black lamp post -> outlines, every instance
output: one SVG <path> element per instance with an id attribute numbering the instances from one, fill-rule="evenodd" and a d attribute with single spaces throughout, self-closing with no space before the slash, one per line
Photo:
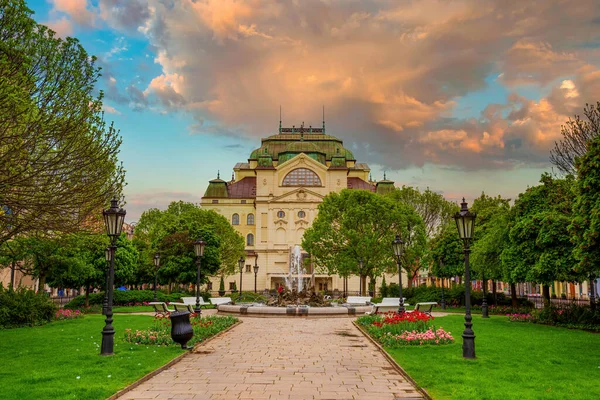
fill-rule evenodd
<path id="1" fill-rule="evenodd" d="M 240 257 L 239 261 L 238 259 L 238 264 L 240 271 L 240 281 L 239 298 L 238 298 L 240 303 L 242 300 L 242 280 L 243 274 L 242 276 L 245 259 L 242 257 Z"/>
<path id="2" fill-rule="evenodd" d="M 112 325 L 113 319 L 112 305 L 113 301 L 114 272 L 115 264 L 116 241 L 122 231 L 126 211 L 119 207 L 117 198 L 112 198 L 109 209 L 102 211 L 107 233 L 111 241 L 110 247 L 110 256 L 109 273 L 107 289 L 107 300 L 105 326 L 102 331 L 102 336 L 101 355 L 114 355 L 114 337 L 115 331 Z"/>
<path id="3" fill-rule="evenodd" d="M 404 249 L 404 243 L 397 234 L 395 239 L 392 243 L 394 254 L 396 258 L 397 262 L 399 278 L 399 306 L 398 313 L 402 314 L 405 312 L 404 301 L 402 291 L 402 276 L 401 263 L 401 259 Z"/>
<path id="4" fill-rule="evenodd" d="M 203 256 L 206 243 L 202 239 L 200 236 L 194 243 L 194 249 L 197 261 L 197 270 L 196 293 L 196 303 L 194 311 L 199 317 L 201 315 L 200 296 L 200 290 L 201 268 L 201 259 Z"/>
<path id="5" fill-rule="evenodd" d="M 364 265 L 364 261 L 362 257 L 359 260 L 359 269 L 360 273 L 359 278 L 359 295 L 362 296 L 363 296 L 363 290 L 362 277 L 362 273 Z"/>
<path id="6" fill-rule="evenodd" d="M 157 302 L 157 273 L 160 266 L 160 253 L 156 252 L 153 259 L 155 268 L 154 291 L 154 302 Z"/>
<path id="7" fill-rule="evenodd" d="M 482 318 L 489 318 L 487 300 L 487 283 L 485 279 L 485 277 L 482 273 L 482 287 L 483 291 L 482 308 Z"/>
<path id="8" fill-rule="evenodd" d="M 111 251 L 109 246 L 105 250 L 106 267 L 105 280 L 105 294 L 103 304 L 102 315 L 106 315 L 106 311 L 108 303 L 108 290 L 109 282 Z"/>
<path id="9" fill-rule="evenodd" d="M 460 239 L 462 239 L 464 244 L 465 264 L 465 307 L 466 311 L 465 316 L 465 329 L 462 335 L 463 339 L 463 358 L 475 359 L 475 336 L 472 327 L 470 288 L 471 284 L 470 279 L 469 260 L 470 246 L 470 242 L 473 236 L 476 214 L 469 211 L 464 198 L 461 204 L 461 210 L 454 215 Z"/>
<path id="10" fill-rule="evenodd" d="M 254 288 L 254 292 L 257 293 L 257 276 L 259 268 L 259 267 L 257 263 L 258 255 L 256 255 L 255 262 L 255 264 L 253 268 L 255 277 Z"/>
<path id="11" fill-rule="evenodd" d="M 446 308 L 444 293 L 444 279 L 442 276 L 441 281 L 442 279 L 441 292 L 441 302 L 442 310 L 445 310 Z M 441 268 L 440 268 L 443 272 L 444 268 L 444 264 L 443 260 L 440 259 L 439 262 Z"/>

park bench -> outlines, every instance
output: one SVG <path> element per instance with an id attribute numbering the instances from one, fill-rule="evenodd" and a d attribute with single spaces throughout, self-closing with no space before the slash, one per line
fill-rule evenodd
<path id="1" fill-rule="evenodd" d="M 356 296 L 348 296 L 345 305 L 356 306 L 361 306 L 370 304 L 371 298 L 372 297 Z"/>
<path id="2" fill-rule="evenodd" d="M 196 303 L 196 297 L 182 297 L 182 303 L 170 303 L 176 307 L 174 308 L 178 311 L 182 311 L 180 309 L 186 310 L 190 312 L 190 313 L 194 313 L 194 311 Z M 210 305 L 210 303 L 205 303 L 202 297 L 199 298 L 199 303 L 200 307 Z"/>
<path id="3" fill-rule="evenodd" d="M 173 312 L 176 310 L 170 310 L 168 307 L 167 303 L 163 302 L 149 302 L 148 304 L 153 306 L 155 310 L 155 315 L 158 316 L 158 315 L 165 316 L 169 316 L 171 312 Z"/>
<path id="4" fill-rule="evenodd" d="M 374 314 L 379 312 L 383 313 L 391 311 L 397 311 L 399 307 L 399 302 L 400 298 L 383 298 L 381 303 L 373 304 L 373 310 L 368 314 Z M 405 307 L 411 304 L 404 303 Z M 403 299 L 406 301 L 406 298 Z"/>
<path id="5" fill-rule="evenodd" d="M 434 306 L 438 305 L 438 303 L 436 302 L 421 302 L 416 304 L 414 308 L 411 312 L 419 311 L 431 316 L 431 313 Z"/>
<path id="6" fill-rule="evenodd" d="M 232 299 L 229 297 L 218 297 L 216 298 L 211 298 L 209 299 L 211 303 L 212 304 L 216 306 L 221 305 L 228 304 L 232 303 Z"/>

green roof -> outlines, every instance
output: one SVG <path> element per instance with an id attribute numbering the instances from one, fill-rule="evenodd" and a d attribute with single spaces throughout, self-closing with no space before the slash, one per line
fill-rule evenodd
<path id="1" fill-rule="evenodd" d="M 270 155 L 273 160 L 278 160 L 281 164 L 280 153 L 284 160 L 290 159 L 291 154 L 304 153 L 317 160 L 324 163 L 323 159 L 330 162 L 334 156 L 343 157 L 347 160 L 355 160 L 353 153 L 349 150 L 343 147 L 343 141 L 335 137 L 319 133 L 305 133 L 288 133 L 273 135 L 263 139 L 261 147 L 253 151 L 250 156 L 250 159 L 256 160 L 262 155 L 266 153 Z"/>
<path id="2" fill-rule="evenodd" d="M 210 181 L 205 193 L 203 197 L 216 198 L 226 198 L 230 196 L 228 196 L 227 183 L 220 179 L 215 179 Z"/>

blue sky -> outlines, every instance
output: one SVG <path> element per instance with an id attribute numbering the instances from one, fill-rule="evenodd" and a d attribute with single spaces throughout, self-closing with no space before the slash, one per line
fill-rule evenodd
<path id="1" fill-rule="evenodd" d="M 209 180 L 220 170 L 222 177 L 229 177 L 236 162 L 246 161 L 250 151 L 260 145 L 260 138 L 277 133 L 279 105 L 283 107 L 284 125 L 321 125 L 321 106 L 325 104 L 328 133 L 341 137 L 360 161 L 370 164 L 374 178 L 381 179 L 384 171 L 398 185 L 404 184 L 441 191 L 448 199 L 473 198 L 483 191 L 512 198 L 539 179 L 540 173 L 551 169 L 547 158 L 554 141 L 560 139 L 560 125 L 587 103 L 595 102 L 600 91 L 598 8 L 594 1 L 580 0 L 575 8 L 553 0 L 539 4 L 519 1 L 489 1 L 485 7 L 474 1 L 443 2 L 434 0 L 396 2 L 352 1 L 273 2 L 265 0 L 178 0 L 170 4 L 157 0 L 29 0 L 37 21 L 48 25 L 60 35 L 77 37 L 89 53 L 97 56 L 104 73 L 97 87 L 105 92 L 106 118 L 114 121 L 123 138 L 120 157 L 127 171 L 126 201 L 129 221 L 135 221 L 147 207 L 165 207 L 171 200 L 199 201 Z"/>

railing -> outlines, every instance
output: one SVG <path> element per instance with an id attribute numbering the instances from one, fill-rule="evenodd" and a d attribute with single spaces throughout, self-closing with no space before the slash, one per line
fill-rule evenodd
<path id="1" fill-rule="evenodd" d="M 51 300 L 61 308 L 67 303 L 76 297 L 78 296 L 53 296 L 52 295 Z"/>
<path id="2" fill-rule="evenodd" d="M 580 306 L 589 306 L 590 300 L 586 298 L 564 298 L 551 298 L 550 300 L 551 304 L 557 307 L 564 307 L 568 306 L 572 304 L 576 304 Z M 535 296 L 529 295 L 525 296 L 519 296 L 519 298 L 525 298 L 530 301 L 534 304 L 535 308 L 543 308 L 544 304 L 544 297 L 537 295 Z"/>

